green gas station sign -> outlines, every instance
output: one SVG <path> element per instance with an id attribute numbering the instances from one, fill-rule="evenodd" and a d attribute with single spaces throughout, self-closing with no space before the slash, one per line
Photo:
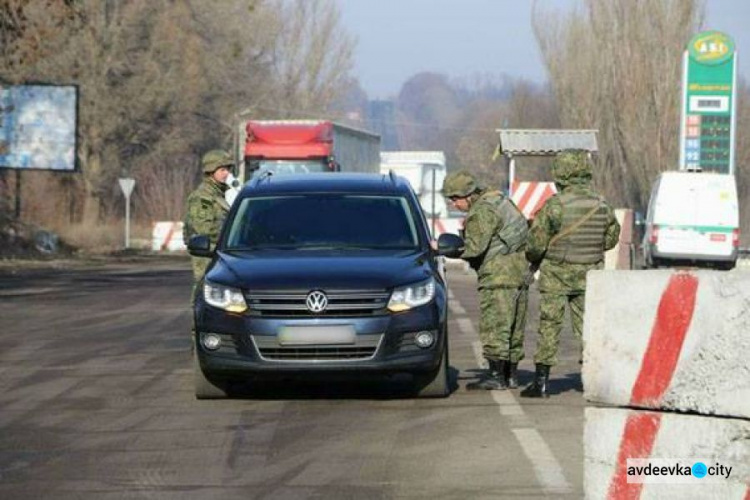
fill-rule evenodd
<path id="1" fill-rule="evenodd" d="M 695 35 L 689 43 L 683 59 L 683 79 L 680 166 L 681 170 L 698 170 L 728 174 L 734 174 L 735 97 L 737 62 L 733 40 L 726 34 L 716 31 L 707 31 Z"/>

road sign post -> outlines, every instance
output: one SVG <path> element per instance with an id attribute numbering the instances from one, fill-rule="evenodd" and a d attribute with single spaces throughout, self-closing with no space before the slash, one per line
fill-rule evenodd
<path id="1" fill-rule="evenodd" d="M 736 121 L 736 87 L 737 57 L 732 38 L 725 34 L 717 31 L 700 32 L 692 38 L 683 57 L 683 78 L 680 147 L 680 170 L 697 170 L 727 174 L 734 174 L 735 125 Z"/>
<path id="2" fill-rule="evenodd" d="M 119 178 L 119 184 L 121 188 L 126 199 L 126 209 L 125 232 L 125 247 L 127 250 L 130 246 L 130 197 L 134 187 L 135 180 L 131 178 Z"/>

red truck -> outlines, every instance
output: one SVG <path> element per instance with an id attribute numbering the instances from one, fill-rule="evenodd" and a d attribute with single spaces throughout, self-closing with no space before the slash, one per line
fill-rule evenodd
<path id="1" fill-rule="evenodd" d="M 241 181 L 247 180 L 264 171 L 271 171 L 275 174 L 305 173 L 333 171 L 378 173 L 380 161 L 380 136 L 373 133 L 330 121 L 308 120 L 257 120 L 245 122 L 239 143 L 243 162 L 239 162 L 240 167 L 239 177 Z"/>

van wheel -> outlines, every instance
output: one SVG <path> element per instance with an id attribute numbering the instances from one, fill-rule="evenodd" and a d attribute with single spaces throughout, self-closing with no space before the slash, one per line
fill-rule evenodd
<path id="1" fill-rule="evenodd" d="M 221 382 L 213 379 L 209 379 L 204 373 L 202 369 L 195 349 L 193 349 L 193 358 L 194 386 L 195 398 L 200 400 L 207 399 L 220 399 L 227 398 L 229 395 L 226 382 Z"/>
<path id="2" fill-rule="evenodd" d="M 447 397 L 450 392 L 448 375 L 448 347 L 446 342 L 439 365 L 435 370 L 427 373 L 414 374 L 414 382 L 418 397 L 432 398 Z"/>

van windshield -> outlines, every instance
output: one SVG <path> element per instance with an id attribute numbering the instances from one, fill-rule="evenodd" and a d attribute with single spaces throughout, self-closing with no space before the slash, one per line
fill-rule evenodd
<path id="1" fill-rule="evenodd" d="M 402 197 L 347 195 L 327 193 L 317 193 L 306 195 L 287 195 L 263 197 L 251 197 L 242 199 L 230 227 L 225 250 L 252 250 L 275 249 L 304 250 L 331 249 L 337 250 L 356 249 L 418 249 L 418 235 L 414 219 L 407 200 Z"/>

